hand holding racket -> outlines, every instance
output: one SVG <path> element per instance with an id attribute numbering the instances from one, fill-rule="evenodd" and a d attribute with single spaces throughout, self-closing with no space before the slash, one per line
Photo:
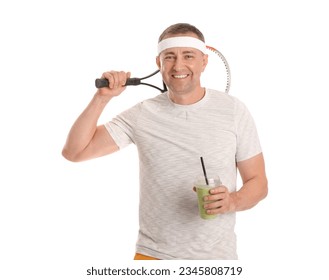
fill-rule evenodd
<path id="1" fill-rule="evenodd" d="M 135 85 L 133 86 L 140 85 L 144 85 L 152 87 L 158 90 L 163 93 L 163 92 L 167 91 L 167 87 L 163 82 L 163 87 L 162 89 L 152 84 L 142 82 L 142 80 L 149 78 L 153 76 L 159 72 L 159 69 L 151 74 L 142 78 L 128 78 L 123 86 L 128 86 Z M 231 78 L 230 69 L 228 64 L 224 56 L 216 49 L 212 47 L 208 46 L 206 46 L 207 49 L 216 54 L 217 54 L 222 61 L 225 67 L 226 75 L 226 85 L 225 92 L 228 93 L 230 88 Z M 95 84 L 96 88 L 110 87 L 109 86 L 109 80 L 105 78 L 100 78 L 102 79 L 97 79 L 95 80 Z"/>
<path id="2" fill-rule="evenodd" d="M 118 71 L 109 71 L 103 73 L 101 81 L 102 80 L 107 81 L 107 85 L 108 86 L 99 88 L 99 95 L 108 98 L 114 97 L 120 95 L 125 89 L 125 85 L 128 79 L 130 79 L 130 72 Z"/>
<path id="3" fill-rule="evenodd" d="M 149 78 L 153 76 L 159 72 L 159 69 L 151 74 L 142 78 L 127 78 L 126 83 L 122 86 L 135 85 L 133 86 L 140 85 L 146 85 L 157 89 L 163 93 L 163 92 L 167 91 L 166 85 L 163 82 L 163 89 L 151 84 L 142 82 L 142 80 Z M 100 78 L 102 79 L 97 79 L 95 80 L 95 84 L 96 88 L 98 88 L 109 87 L 110 83 L 108 79 L 104 78 Z"/>

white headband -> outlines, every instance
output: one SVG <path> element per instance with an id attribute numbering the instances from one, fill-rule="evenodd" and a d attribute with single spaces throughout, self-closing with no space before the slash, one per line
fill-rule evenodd
<path id="1" fill-rule="evenodd" d="M 170 48 L 179 47 L 189 47 L 194 48 L 199 50 L 205 54 L 207 49 L 205 43 L 197 38 L 185 36 L 181 36 L 183 37 L 173 37 L 166 39 L 162 40 L 158 45 L 158 55 L 163 51 L 166 49 Z"/>

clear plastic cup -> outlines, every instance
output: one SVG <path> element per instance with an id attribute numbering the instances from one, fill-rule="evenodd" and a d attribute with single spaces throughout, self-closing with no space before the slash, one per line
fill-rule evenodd
<path id="1" fill-rule="evenodd" d="M 218 215 L 212 214 L 208 214 L 206 213 L 206 209 L 204 207 L 205 204 L 213 202 L 214 201 L 204 201 L 204 197 L 210 194 L 209 192 L 211 188 L 213 188 L 221 185 L 221 181 L 219 176 L 215 175 L 213 175 L 207 176 L 207 183 L 204 175 L 199 175 L 195 180 L 194 185 L 196 188 L 198 200 L 199 214 L 201 218 L 206 219 L 212 219 L 216 217 Z"/>

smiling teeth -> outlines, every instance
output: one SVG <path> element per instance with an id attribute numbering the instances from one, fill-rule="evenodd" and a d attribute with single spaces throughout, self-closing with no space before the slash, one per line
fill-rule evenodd
<path id="1" fill-rule="evenodd" d="M 188 76 L 186 75 L 174 75 L 174 78 L 181 79 L 185 78 Z"/>

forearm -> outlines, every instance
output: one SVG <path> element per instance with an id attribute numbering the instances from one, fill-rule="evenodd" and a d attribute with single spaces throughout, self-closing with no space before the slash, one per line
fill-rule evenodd
<path id="1" fill-rule="evenodd" d="M 238 191 L 230 193 L 231 207 L 230 211 L 241 211 L 249 209 L 256 205 L 256 204 L 267 196 L 268 189 L 267 186 L 267 181 L 266 177 L 259 176 L 246 181 L 243 185 Z"/>
<path id="2" fill-rule="evenodd" d="M 101 96 L 96 93 L 91 101 L 86 108 L 77 119 L 73 125 L 69 133 L 62 153 L 65 158 L 72 159 L 86 148 L 91 141 L 96 131 L 97 127 L 97 123 L 99 118 L 105 107 L 111 98 L 106 96 Z"/>

